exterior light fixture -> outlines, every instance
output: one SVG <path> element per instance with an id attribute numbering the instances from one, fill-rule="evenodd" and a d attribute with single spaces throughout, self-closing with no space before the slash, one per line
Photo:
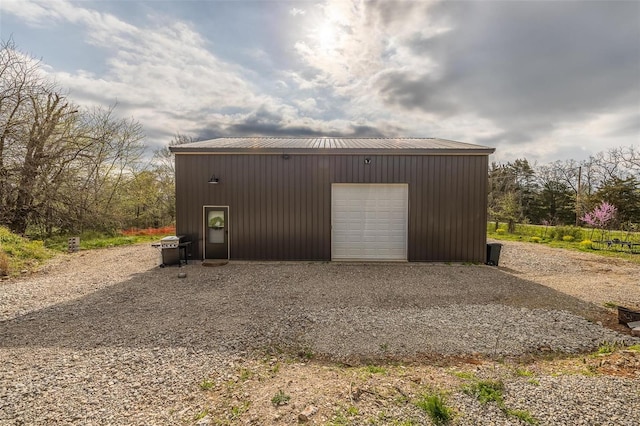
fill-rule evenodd
<path id="1" fill-rule="evenodd" d="M 364 160 L 364 164 L 371 164 L 371 159 L 369 158 L 365 158 Z"/>
<path id="2" fill-rule="evenodd" d="M 219 178 L 216 177 L 214 173 L 208 181 L 209 184 L 218 184 L 219 182 Z"/>

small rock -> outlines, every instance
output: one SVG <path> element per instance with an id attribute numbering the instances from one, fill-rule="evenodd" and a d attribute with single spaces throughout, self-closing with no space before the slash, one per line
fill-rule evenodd
<path id="1" fill-rule="evenodd" d="M 186 278 L 187 274 L 186 272 L 182 272 L 178 273 L 178 278 Z"/>
<path id="2" fill-rule="evenodd" d="M 637 328 L 633 328 L 631 332 L 632 334 L 632 335 L 640 337 L 640 327 L 635 327 Z"/>
<path id="3" fill-rule="evenodd" d="M 635 322 L 631 322 L 627 323 L 627 326 L 632 329 L 634 329 L 640 327 L 640 321 L 633 321 Z"/>
<path id="4" fill-rule="evenodd" d="M 309 421 L 309 418 L 315 414 L 318 410 L 317 407 L 316 407 L 312 405 L 308 405 L 298 416 L 298 420 L 301 422 L 305 422 Z"/>
<path id="5" fill-rule="evenodd" d="M 211 423 L 211 419 L 208 414 L 204 416 L 204 417 L 197 421 L 196 425 L 201 426 L 208 425 Z"/>

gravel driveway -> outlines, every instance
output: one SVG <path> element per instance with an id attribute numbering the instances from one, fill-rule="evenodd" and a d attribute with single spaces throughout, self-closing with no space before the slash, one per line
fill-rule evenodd
<path id="1" fill-rule="evenodd" d="M 500 269 L 479 265 L 410 264 L 273 263 L 235 262 L 222 267 L 206 268 L 196 262 L 182 268 L 157 268 L 158 252 L 146 245 L 88 252 L 61 257 L 41 273 L 0 285 L 0 424 L 44 423 L 121 424 L 172 423 L 203 402 L 198 386 L 204 377 L 230 370 L 243 359 L 269 349 L 309 352 L 320 358 L 351 363 L 393 358 L 409 360 L 428 355 L 461 355 L 516 356 L 546 352 L 574 353 L 596 349 L 601 342 L 633 342 L 632 338 L 599 325 L 596 321 L 607 312 L 579 291 L 562 288 L 565 284 L 548 279 L 543 285 L 532 280 L 546 268 L 542 266 L 527 270 L 528 260 L 518 260 L 524 250 L 507 243 Z M 554 263 L 550 261 L 547 278 L 567 271 L 552 271 Z M 637 285 L 627 299 L 639 300 Z M 187 278 L 178 278 L 178 271 L 187 273 Z"/>

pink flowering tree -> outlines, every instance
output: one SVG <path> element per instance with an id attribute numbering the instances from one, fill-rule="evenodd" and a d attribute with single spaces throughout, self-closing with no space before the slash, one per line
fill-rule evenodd
<path id="1" fill-rule="evenodd" d="M 593 211 L 587 213 L 580 219 L 592 228 L 591 239 L 593 236 L 594 229 L 600 229 L 602 234 L 602 239 L 604 239 L 605 231 L 614 218 L 617 211 L 615 206 L 605 201 L 603 201 L 600 205 L 595 207 Z"/>

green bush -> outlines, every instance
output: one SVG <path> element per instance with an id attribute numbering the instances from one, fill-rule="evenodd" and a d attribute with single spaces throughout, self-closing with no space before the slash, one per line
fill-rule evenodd
<path id="1" fill-rule="evenodd" d="M 539 243 L 541 242 L 541 238 L 539 237 L 535 237 L 535 236 L 530 238 L 530 241 L 534 243 Z"/>
<path id="2" fill-rule="evenodd" d="M 570 242 L 574 240 L 574 237 L 571 235 L 564 235 L 562 238 L 562 240 L 566 242 Z"/>
<path id="3" fill-rule="evenodd" d="M 496 230 L 495 233 L 501 235 L 506 233 L 506 230 L 501 228 L 500 228 Z"/>
<path id="4" fill-rule="evenodd" d="M 584 240 L 580 242 L 580 247 L 586 249 L 591 249 L 592 247 L 592 241 L 590 240 Z"/>
<path id="5" fill-rule="evenodd" d="M 29 240 L 11 232 L 6 227 L 0 227 L 0 275 L 19 275 L 22 270 L 32 270 L 45 260 L 50 258 L 54 255 L 50 250 L 46 249 L 41 241 Z"/>
<path id="6" fill-rule="evenodd" d="M 550 237 L 559 241 L 566 241 L 581 240 L 583 236 L 581 229 L 573 226 L 558 226 L 551 230 L 549 234 Z M 569 236 L 573 238 L 570 240 L 564 240 L 564 236 Z"/>

